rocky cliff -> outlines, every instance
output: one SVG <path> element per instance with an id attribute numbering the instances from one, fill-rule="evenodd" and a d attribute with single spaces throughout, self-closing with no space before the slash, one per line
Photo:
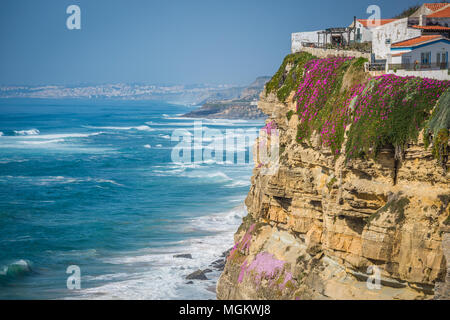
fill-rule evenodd
<path id="1" fill-rule="evenodd" d="M 262 145 L 260 136 L 255 144 L 255 165 L 249 193 L 245 202 L 249 212 L 235 236 L 235 246 L 231 252 L 217 286 L 217 298 L 224 299 L 449 299 L 449 276 L 447 272 L 449 257 L 449 204 L 450 200 L 449 175 L 447 171 L 450 94 L 448 82 L 437 82 L 420 79 L 402 79 L 383 77 L 372 79 L 362 71 L 362 61 L 339 58 L 326 61 L 300 54 L 287 57 L 277 73 L 261 94 L 258 106 L 268 117 L 268 126 L 277 128 L 279 141 L 279 168 L 271 174 L 266 174 L 267 163 L 260 162 L 256 151 Z M 439 127 L 429 125 L 439 122 Z"/>
<path id="2" fill-rule="evenodd" d="M 226 119 L 246 119 L 250 120 L 265 119 L 266 115 L 256 106 L 256 101 L 264 87 L 265 84 L 271 77 L 258 77 L 256 80 L 246 87 L 229 89 L 212 95 L 202 102 L 203 106 L 184 115 L 184 117 L 199 118 Z"/>

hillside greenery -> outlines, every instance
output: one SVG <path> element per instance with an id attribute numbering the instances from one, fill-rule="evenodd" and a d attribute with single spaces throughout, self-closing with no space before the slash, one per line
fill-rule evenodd
<path id="1" fill-rule="evenodd" d="M 288 96 L 298 85 L 303 75 L 304 70 L 303 66 L 309 61 L 315 57 L 309 53 L 303 52 L 298 53 L 290 54 L 284 58 L 283 62 L 276 73 L 266 85 L 266 96 L 272 92 L 276 92 L 277 97 L 280 101 L 284 101 Z"/>
<path id="2" fill-rule="evenodd" d="M 431 79 L 414 77 L 401 77 L 391 74 L 370 78 L 364 71 L 364 63 L 368 60 L 361 58 L 330 57 L 325 59 L 318 59 L 305 52 L 288 55 L 284 60 L 282 65 L 266 86 L 266 95 L 274 91 L 282 102 L 294 90 L 297 103 L 297 112 L 290 111 L 285 115 L 289 121 L 294 114 L 298 114 L 297 142 L 310 145 L 313 132 L 320 134 L 320 143 L 331 150 L 336 157 L 343 153 L 346 159 L 376 157 L 382 148 L 389 147 L 395 149 L 395 157 L 398 161 L 403 159 L 404 150 L 408 143 L 417 141 L 420 132 L 425 128 L 428 144 L 433 143 L 432 155 L 443 165 L 448 158 L 448 143 L 450 124 L 450 81 L 440 81 Z"/>

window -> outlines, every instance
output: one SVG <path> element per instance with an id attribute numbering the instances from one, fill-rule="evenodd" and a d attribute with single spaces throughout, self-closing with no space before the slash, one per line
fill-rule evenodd
<path id="1" fill-rule="evenodd" d="M 411 59 L 410 56 L 403 56 L 403 63 L 406 68 L 409 69 L 411 63 Z"/>
<path id="2" fill-rule="evenodd" d="M 421 64 L 424 65 L 429 65 L 431 62 L 431 52 L 422 52 L 421 55 Z"/>
<path id="3" fill-rule="evenodd" d="M 360 28 L 357 28 L 357 32 L 356 39 L 359 43 L 360 42 L 362 37 Z"/>

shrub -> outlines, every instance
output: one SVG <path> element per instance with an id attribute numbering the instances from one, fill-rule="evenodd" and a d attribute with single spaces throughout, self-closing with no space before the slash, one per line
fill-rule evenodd
<path id="1" fill-rule="evenodd" d="M 438 163 L 446 170 L 446 164 L 448 157 L 448 144 L 450 125 L 450 88 L 440 98 L 426 126 L 424 134 L 424 142 L 426 149 L 431 141 L 433 144 L 433 148 L 432 153 L 435 158 L 438 159 Z"/>
<path id="2" fill-rule="evenodd" d="M 407 142 L 416 141 L 419 133 L 423 128 L 431 110 L 435 105 L 440 96 L 450 85 L 450 81 L 440 81 L 426 78 L 406 77 L 400 77 L 393 75 L 384 75 L 372 79 L 358 97 L 355 104 L 351 126 L 346 147 L 347 158 L 369 155 L 376 156 L 380 148 L 386 145 L 392 145 L 396 150 L 396 158 L 401 159 L 403 155 L 403 150 Z"/>
<path id="3" fill-rule="evenodd" d="M 401 77 L 394 75 L 385 75 L 373 78 L 366 83 L 358 83 L 352 87 L 342 86 L 342 81 L 346 72 L 351 68 L 349 72 L 356 72 L 362 67 L 366 59 L 358 59 L 334 57 L 325 59 L 312 59 L 304 65 L 305 72 L 299 84 L 296 95 L 299 120 L 297 135 L 297 142 L 308 143 L 313 131 L 320 133 L 320 141 L 323 146 L 329 147 L 336 157 L 342 152 L 345 133 L 348 129 L 348 138 L 345 147 L 347 159 L 370 156 L 375 157 L 383 146 L 392 146 L 396 150 L 395 158 L 400 161 L 403 157 L 403 151 L 408 141 L 416 141 L 419 133 L 423 129 L 431 111 L 438 100 L 450 86 L 450 81 L 440 81 L 431 79 L 414 77 Z M 443 122 L 450 123 L 450 94 L 444 96 L 440 107 L 436 112 L 436 120 L 430 124 L 440 122 L 440 130 Z M 442 131 L 436 144 L 441 144 L 435 152 L 441 162 L 445 160 L 448 153 L 444 140 L 448 137 L 448 130 L 446 136 Z"/>
<path id="4" fill-rule="evenodd" d="M 304 69 L 303 67 L 305 63 L 314 58 L 314 56 L 308 53 L 304 52 L 300 52 L 298 53 L 290 54 L 285 57 L 282 64 L 278 70 L 272 78 L 266 85 L 266 95 L 272 92 L 276 92 L 279 101 L 284 101 L 295 88 L 301 80 L 303 73 Z M 289 64 L 290 68 L 289 70 L 285 70 Z"/>
<path id="5" fill-rule="evenodd" d="M 340 114 L 342 105 L 346 103 L 347 94 L 340 94 L 343 76 L 350 65 L 352 58 L 346 58 L 334 57 L 325 59 L 316 59 L 312 60 L 305 65 L 305 74 L 299 86 L 296 94 L 297 102 L 297 111 L 299 118 L 299 123 L 297 137 L 297 142 L 309 142 L 312 132 L 316 130 L 320 132 L 321 136 L 321 140 L 324 145 L 334 146 L 340 143 L 333 138 L 339 135 L 343 135 L 343 131 L 336 135 L 336 130 L 340 129 L 335 125 L 341 121 L 345 114 Z"/>
<path id="6" fill-rule="evenodd" d="M 287 120 L 290 121 L 290 120 L 292 117 L 292 116 L 295 112 L 292 110 L 290 110 L 290 111 L 286 113 Z"/>

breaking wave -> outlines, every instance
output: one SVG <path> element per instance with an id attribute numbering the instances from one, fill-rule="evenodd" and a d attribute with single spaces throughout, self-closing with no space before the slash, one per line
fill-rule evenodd
<path id="1" fill-rule="evenodd" d="M 41 132 L 37 129 L 31 129 L 29 130 L 14 130 L 15 135 L 25 136 L 30 135 L 39 135 L 40 133 Z"/>
<path id="2" fill-rule="evenodd" d="M 22 260 L 19 260 L 2 267 L 0 270 L 0 279 L 3 278 L 12 279 L 10 278 L 15 278 L 23 276 L 32 272 L 32 265 L 30 261 L 21 259 Z"/>

